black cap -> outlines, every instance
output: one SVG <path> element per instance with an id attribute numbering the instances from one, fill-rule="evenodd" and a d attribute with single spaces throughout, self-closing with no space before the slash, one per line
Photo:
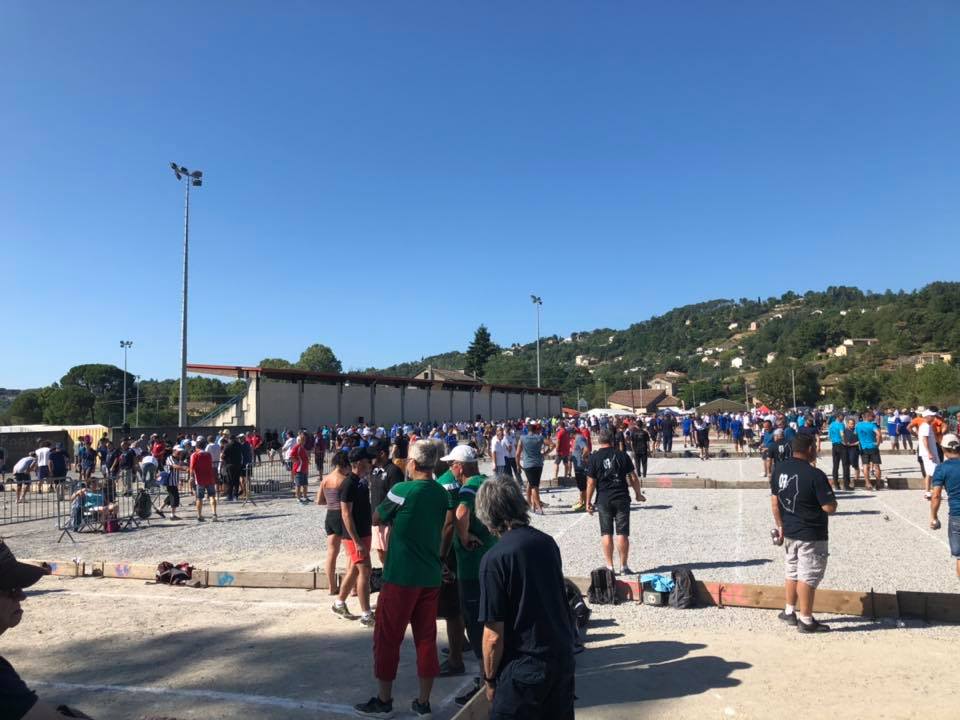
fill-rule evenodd
<path id="1" fill-rule="evenodd" d="M 18 562 L 12 552 L 5 543 L 0 543 L 0 590 L 8 591 L 28 587 L 32 585 L 45 575 L 49 574 L 49 568 Z"/>
<path id="2" fill-rule="evenodd" d="M 371 459 L 375 459 L 378 456 L 380 452 L 389 452 L 389 447 L 387 443 L 379 439 L 373 439 L 368 444 L 368 450 Z"/>

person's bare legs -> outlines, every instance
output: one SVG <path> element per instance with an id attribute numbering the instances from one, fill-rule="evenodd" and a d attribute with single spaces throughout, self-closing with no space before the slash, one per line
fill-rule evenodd
<path id="1" fill-rule="evenodd" d="M 340 550 L 341 544 L 341 537 L 337 535 L 328 535 L 327 540 L 327 553 L 325 566 L 325 570 L 328 581 L 328 591 L 331 596 L 337 594 L 336 565 Z"/>
<path id="2" fill-rule="evenodd" d="M 210 497 L 210 502 L 212 509 L 214 519 L 218 518 L 217 511 L 217 495 L 215 494 Z"/>
<path id="3" fill-rule="evenodd" d="M 343 580 L 340 586 L 338 599 L 342 602 L 345 602 L 353 590 L 357 582 L 359 571 L 359 565 L 353 565 Z"/>
<path id="4" fill-rule="evenodd" d="M 533 510 L 542 512 L 543 507 L 541 501 L 540 497 L 539 488 L 530 488 L 531 494 L 531 500 L 530 505 Z"/>
<path id="5" fill-rule="evenodd" d="M 628 559 L 629 547 L 629 540 L 628 536 L 622 535 L 617 535 L 616 540 L 617 549 L 621 562 L 621 567 L 629 567 Z"/>
<path id="6" fill-rule="evenodd" d="M 424 704 L 428 703 L 432 692 L 432 687 L 434 682 L 434 678 L 418 678 L 419 684 L 419 692 L 418 701 L 420 704 Z"/>
<path id="7" fill-rule="evenodd" d="M 613 568 L 613 540 L 612 535 L 601 535 L 601 545 L 606 567 Z"/>
<path id="8" fill-rule="evenodd" d="M 370 614 L 370 580 L 372 567 L 368 559 L 358 566 L 354 566 L 357 570 L 357 579 L 356 584 L 358 599 L 361 611 L 365 614 Z"/>
<path id="9" fill-rule="evenodd" d="M 797 601 L 797 614 L 801 617 L 812 617 L 816 589 L 807 584 L 799 581 L 795 583 L 796 587 Z"/>
<path id="10" fill-rule="evenodd" d="M 786 604 L 795 608 L 798 600 L 797 581 L 793 580 L 785 580 L 785 600 Z"/>

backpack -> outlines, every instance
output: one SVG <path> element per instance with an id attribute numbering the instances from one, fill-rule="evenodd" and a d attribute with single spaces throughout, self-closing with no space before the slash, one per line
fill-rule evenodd
<path id="1" fill-rule="evenodd" d="M 588 597 L 590 602 L 594 604 L 619 604 L 616 592 L 616 581 L 613 571 L 605 567 L 594 569 L 591 573 L 591 584 L 588 591 Z"/>
<path id="2" fill-rule="evenodd" d="M 564 581 L 566 602 L 569 608 L 574 627 L 581 641 L 585 633 L 588 622 L 592 612 L 584 601 L 583 596 L 576 584 L 569 579 L 565 578 Z"/>
<path id="3" fill-rule="evenodd" d="M 149 494 L 145 489 L 140 489 L 137 494 L 134 503 L 134 510 L 137 516 L 142 519 L 148 519 L 152 512 L 152 502 Z"/>
<path id="4" fill-rule="evenodd" d="M 669 604 L 671 607 L 684 609 L 696 607 L 696 582 L 692 573 L 689 569 L 683 568 L 672 570 L 671 575 L 674 585 L 674 589 L 670 592 L 669 599 Z"/>
<path id="5" fill-rule="evenodd" d="M 192 567 L 185 563 L 175 566 L 169 562 L 165 561 L 158 564 L 155 579 L 158 584 L 182 585 L 192 578 Z"/>
<path id="6" fill-rule="evenodd" d="M 379 592 L 382 588 L 383 584 L 383 568 L 372 568 L 369 585 L 371 593 Z"/>

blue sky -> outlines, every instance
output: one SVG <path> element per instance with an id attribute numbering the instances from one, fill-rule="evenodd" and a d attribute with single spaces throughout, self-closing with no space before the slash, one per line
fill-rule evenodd
<path id="1" fill-rule="evenodd" d="M 119 339 L 131 339 L 130 370 L 146 377 L 175 377 L 178 372 L 183 190 L 167 167 L 171 160 L 205 171 L 206 184 L 192 196 L 190 361 L 252 364 L 265 356 L 295 357 L 313 341 L 330 344 L 347 368 L 381 366 L 467 345 L 476 326 L 486 322 L 497 342 L 530 341 L 535 331 L 530 292 L 543 296 L 543 334 L 628 325 L 678 305 L 719 297 L 764 296 L 843 283 L 874 289 L 919 287 L 935 279 L 956 279 L 955 252 L 960 215 L 960 5 L 954 2 L 763 2 L 486 2 L 338 3 L 304 2 L 7 2 L 0 5 L 0 120 L 5 172 L 0 173 L 0 214 L 7 350 L 0 358 L 0 387 L 31 387 L 55 381 L 74 363 L 122 361 Z"/>

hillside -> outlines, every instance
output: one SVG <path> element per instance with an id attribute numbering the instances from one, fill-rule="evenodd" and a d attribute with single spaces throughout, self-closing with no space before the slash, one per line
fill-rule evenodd
<path id="1" fill-rule="evenodd" d="M 806 368 L 819 398 L 844 402 L 917 402 L 917 389 L 907 387 L 905 369 L 915 374 L 920 353 L 949 353 L 956 357 L 960 348 L 960 283 L 937 282 L 913 292 L 869 293 L 853 287 L 830 287 L 821 292 L 810 291 L 801 296 L 791 292 L 765 299 L 721 299 L 680 307 L 619 330 L 605 328 L 542 338 L 541 355 L 543 385 L 565 389 L 567 402 L 576 402 L 577 392 L 592 405 L 600 403 L 606 394 L 653 375 L 669 369 L 686 372 L 695 384 L 697 401 L 725 395 L 743 398 L 745 381 L 752 387 L 774 368 L 789 364 Z M 483 374 L 489 382 L 528 384 L 535 383 L 535 343 L 511 346 L 489 360 Z M 427 364 L 461 369 L 467 356 L 459 350 L 418 360 L 374 371 L 408 376 Z M 874 388 L 865 396 L 843 382 L 869 375 Z M 945 377 L 944 400 L 955 400 L 950 379 Z M 870 343 L 843 344 L 854 339 L 870 339 Z"/>

